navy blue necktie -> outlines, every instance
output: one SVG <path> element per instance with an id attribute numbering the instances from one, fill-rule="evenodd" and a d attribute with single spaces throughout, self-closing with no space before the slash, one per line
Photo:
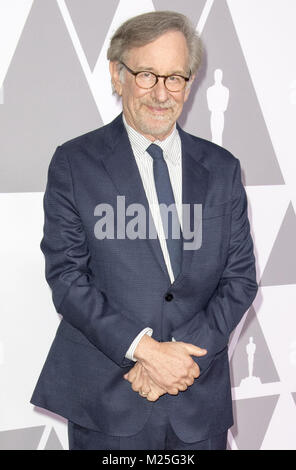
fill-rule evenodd
<path id="1" fill-rule="evenodd" d="M 175 280 L 176 279 L 181 269 L 183 242 L 181 229 L 176 208 L 175 201 L 171 184 L 167 165 L 163 157 L 163 151 L 157 144 L 152 144 L 146 149 L 153 159 L 153 169 L 155 185 L 159 204 L 164 203 L 167 207 L 174 203 L 173 210 L 169 210 L 167 220 L 162 211 L 160 211 L 165 235 L 167 234 L 167 238 L 166 241 Z M 178 238 L 173 238 L 174 231 L 172 227 L 176 227 L 178 232 Z"/>

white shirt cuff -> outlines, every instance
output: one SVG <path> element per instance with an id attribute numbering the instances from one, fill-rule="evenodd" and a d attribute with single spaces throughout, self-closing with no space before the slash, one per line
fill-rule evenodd
<path id="1" fill-rule="evenodd" d="M 133 341 L 125 355 L 126 358 L 131 360 L 135 362 L 137 362 L 137 359 L 134 358 L 133 355 L 136 348 L 139 342 L 144 335 L 144 334 L 148 334 L 151 338 L 153 331 L 151 328 L 147 327 L 141 331 Z"/>

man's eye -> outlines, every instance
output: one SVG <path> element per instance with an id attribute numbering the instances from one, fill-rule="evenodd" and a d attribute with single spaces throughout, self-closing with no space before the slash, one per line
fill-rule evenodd
<path id="1" fill-rule="evenodd" d="M 152 74 L 149 72 L 143 72 L 139 74 L 141 78 L 143 78 L 148 79 L 152 77 Z"/>
<path id="2" fill-rule="evenodd" d="M 173 76 L 169 76 L 168 78 L 170 82 L 178 82 L 180 81 L 180 77 L 172 75 Z"/>

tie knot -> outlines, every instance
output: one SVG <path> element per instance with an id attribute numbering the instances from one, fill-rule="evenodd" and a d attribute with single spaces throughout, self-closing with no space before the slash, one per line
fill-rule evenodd
<path id="1" fill-rule="evenodd" d="M 155 144 L 151 144 L 147 149 L 147 151 L 154 160 L 161 159 L 163 159 L 163 152 L 160 146 L 159 146 Z"/>

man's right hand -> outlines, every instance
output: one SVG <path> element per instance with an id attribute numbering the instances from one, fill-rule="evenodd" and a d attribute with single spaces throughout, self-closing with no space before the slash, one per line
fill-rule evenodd
<path id="1" fill-rule="evenodd" d="M 134 353 L 134 357 L 144 366 L 152 380 L 169 394 L 177 395 L 179 391 L 184 391 L 189 386 L 193 384 L 195 378 L 199 377 L 200 371 L 198 366 L 194 361 L 191 356 L 195 356 L 199 357 L 207 354 L 207 351 L 192 344 L 177 341 L 173 342 L 159 342 L 145 334 L 141 339 Z"/>

